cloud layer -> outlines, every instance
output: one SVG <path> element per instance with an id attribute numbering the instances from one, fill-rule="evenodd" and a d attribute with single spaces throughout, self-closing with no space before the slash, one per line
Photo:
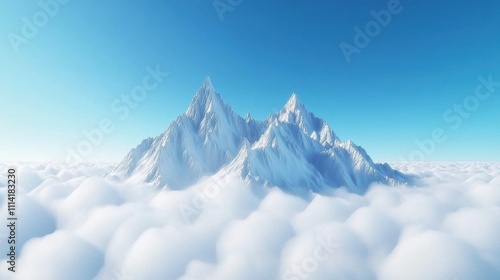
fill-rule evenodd
<path id="1" fill-rule="evenodd" d="M 396 169 L 421 176 L 418 186 L 390 186 L 374 185 L 363 197 L 338 188 L 332 197 L 317 196 L 308 200 L 286 194 L 276 188 L 267 192 L 247 187 L 236 179 L 207 179 L 183 191 L 154 191 L 148 186 L 129 185 L 102 178 L 113 167 L 105 164 L 70 166 L 54 164 L 19 164 L 18 217 L 18 248 L 19 260 L 15 277 L 5 269 L 0 270 L 0 279 L 178 279 L 182 280 L 211 279 L 291 279 L 450 279 L 498 279 L 500 272 L 500 164 L 473 163 L 396 163 Z M 2 203 L 2 213 L 6 213 L 6 174 L 0 174 L 0 196 Z M 0 236 L 7 236 L 6 227 L 0 227 Z M 5 165 L 0 165 L 1 170 L 7 170 Z"/>

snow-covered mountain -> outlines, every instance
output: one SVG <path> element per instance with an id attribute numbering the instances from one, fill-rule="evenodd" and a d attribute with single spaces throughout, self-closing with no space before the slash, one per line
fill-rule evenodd
<path id="1" fill-rule="evenodd" d="M 333 188 L 344 186 L 354 192 L 363 192 L 373 181 L 388 184 L 404 183 L 408 180 L 405 175 L 392 169 L 388 164 L 375 164 L 364 150 L 350 141 L 342 142 L 325 121 L 308 112 L 295 93 L 279 112 L 270 116 L 264 121 L 257 121 L 248 115 L 245 119 L 236 114 L 221 98 L 212 85 L 208 76 L 202 87 L 198 90 L 186 112 L 178 117 L 165 132 L 154 138 L 147 138 L 135 148 L 131 150 L 121 162 L 108 176 L 114 176 L 134 182 L 143 182 L 171 189 L 182 189 L 194 183 L 204 176 L 238 176 L 253 185 L 257 184 L 269 187 L 278 187 L 293 193 L 326 193 Z"/>

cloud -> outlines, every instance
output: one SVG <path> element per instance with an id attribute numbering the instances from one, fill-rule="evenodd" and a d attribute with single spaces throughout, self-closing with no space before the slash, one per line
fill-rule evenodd
<path id="1" fill-rule="evenodd" d="M 393 251 L 387 258 L 381 270 L 381 278 L 390 280 L 393 279 L 397 280 L 402 279 L 494 279 L 499 273 L 493 267 L 478 256 L 477 251 L 473 250 L 469 245 L 442 232 L 429 230 L 422 231 L 409 228 L 405 233 Z"/>
<path id="2" fill-rule="evenodd" d="M 20 261 L 18 267 L 19 279 L 92 279 L 102 265 L 103 256 L 101 251 L 90 244 L 77 237 L 73 233 L 63 230 L 59 230 L 42 238 L 36 238 L 28 242 L 23 249 L 23 256 Z"/>
<path id="3" fill-rule="evenodd" d="M 220 279 L 301 279 L 496 279 L 500 271 L 500 165 L 483 163 L 395 163 L 397 169 L 420 176 L 417 186 L 390 186 L 373 185 L 365 195 L 352 194 L 343 189 L 336 189 L 331 197 L 317 196 L 306 199 L 284 193 L 278 189 L 263 190 L 250 187 L 240 180 L 229 178 L 222 180 L 207 178 L 185 190 L 156 192 L 147 186 L 129 184 L 101 177 L 112 168 L 106 164 L 68 166 L 61 164 L 19 164 L 18 221 L 18 279 L 179 279 L 183 280 Z M 0 186 L 2 209 L 6 210 L 6 184 Z M 15 279 L 3 269 L 0 273 L 0 279 Z M 7 228 L 0 228 L 0 235 L 7 236 Z"/>

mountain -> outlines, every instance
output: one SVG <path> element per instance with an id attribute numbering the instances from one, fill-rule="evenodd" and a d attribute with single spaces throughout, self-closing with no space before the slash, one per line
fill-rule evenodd
<path id="1" fill-rule="evenodd" d="M 364 150 L 350 141 L 342 142 L 325 121 L 315 116 L 307 110 L 296 94 L 292 95 L 285 105 L 278 113 L 270 115 L 265 121 L 256 121 L 249 114 L 244 119 L 234 112 L 220 97 L 207 76 L 202 86 L 196 93 L 186 112 L 178 117 L 165 132 L 154 138 L 147 138 L 135 148 L 131 150 L 115 169 L 108 176 L 118 177 L 136 183 L 150 183 L 156 186 L 171 189 L 182 189 L 194 183 L 205 176 L 238 176 L 252 185 L 281 188 L 286 191 L 299 194 L 314 193 L 326 193 L 333 188 L 344 186 L 353 192 L 362 193 L 371 183 L 378 182 L 391 185 L 407 182 L 407 177 L 386 164 L 375 164 Z"/>

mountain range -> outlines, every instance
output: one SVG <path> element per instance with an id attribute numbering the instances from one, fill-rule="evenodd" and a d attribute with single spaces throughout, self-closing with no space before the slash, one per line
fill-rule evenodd
<path id="1" fill-rule="evenodd" d="M 392 185 L 408 183 L 408 176 L 391 168 L 387 163 L 381 164 L 374 163 L 364 149 L 350 141 L 341 141 L 327 123 L 308 111 L 295 93 L 290 98 L 279 112 L 272 114 L 264 121 L 254 120 L 249 114 L 244 118 L 235 113 L 229 105 L 225 104 L 218 92 L 214 88 L 208 76 L 202 86 L 196 93 L 186 112 L 176 118 L 162 134 L 153 138 L 144 139 L 138 146 L 131 150 L 119 164 L 107 175 L 137 183 L 149 183 L 155 186 L 170 189 L 183 189 L 208 176 L 219 178 L 227 176 L 237 176 L 252 186 L 277 187 L 291 193 L 327 193 L 334 188 L 345 187 L 351 192 L 362 193 L 374 182 Z"/>

